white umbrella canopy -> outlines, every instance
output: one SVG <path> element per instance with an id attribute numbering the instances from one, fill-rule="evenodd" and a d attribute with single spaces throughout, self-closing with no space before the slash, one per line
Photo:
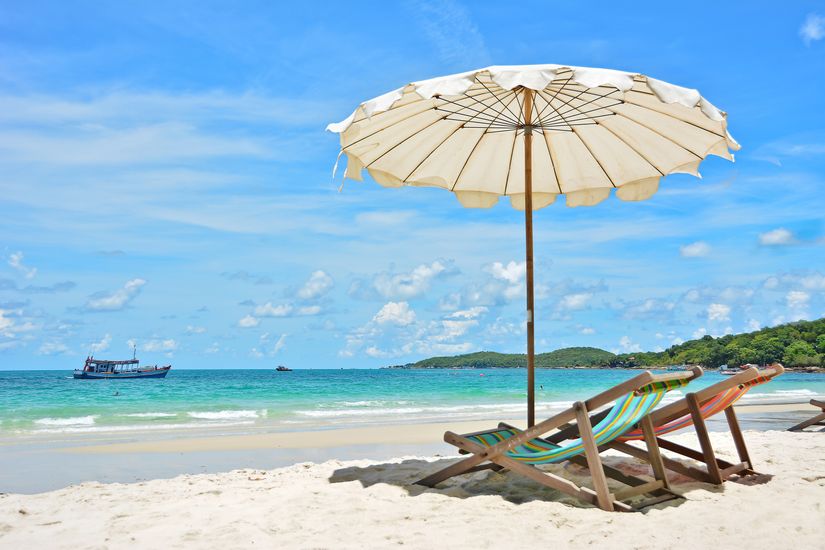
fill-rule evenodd
<path id="1" fill-rule="evenodd" d="M 710 154 L 731 160 L 739 146 L 727 131 L 726 115 L 695 91 L 631 72 L 559 65 L 526 65 L 522 66 L 494 66 L 458 74 L 414 82 L 360 104 L 346 120 L 328 125 L 327 130 L 340 134 L 341 153 L 347 156 L 346 178 L 361 180 L 365 168 L 376 182 L 387 187 L 414 186 L 443 188 L 453 192 L 464 207 L 489 208 L 496 204 L 500 196 L 508 196 L 513 207 L 525 211 L 527 273 L 528 424 L 534 424 L 532 211 L 552 204 L 558 195 L 565 195 L 567 206 L 592 206 L 606 200 L 614 188 L 617 198 L 627 201 L 647 200 L 657 192 L 661 177 L 675 172 L 699 176 L 699 164 Z"/>

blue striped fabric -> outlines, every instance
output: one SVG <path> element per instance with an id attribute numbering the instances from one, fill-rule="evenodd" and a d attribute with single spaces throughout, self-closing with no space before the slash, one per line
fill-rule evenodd
<path id="1" fill-rule="evenodd" d="M 605 444 L 617 438 L 627 431 L 660 402 L 666 392 L 676 386 L 671 385 L 651 392 L 638 395 L 633 391 L 617 401 L 605 418 L 592 428 L 597 446 Z M 579 438 L 567 442 L 561 447 L 541 439 L 536 438 L 514 448 L 506 453 L 508 457 L 524 462 L 538 464 L 559 462 L 584 453 L 583 441 Z M 467 437 L 488 448 L 517 434 L 521 431 L 514 429 L 503 429 Z"/>

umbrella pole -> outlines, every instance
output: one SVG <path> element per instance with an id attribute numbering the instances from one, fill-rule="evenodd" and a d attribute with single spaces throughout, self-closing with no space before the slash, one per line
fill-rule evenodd
<path id="1" fill-rule="evenodd" d="M 535 361 L 534 334 L 534 290 L 533 267 L 532 188 L 532 117 L 533 95 L 532 90 L 524 88 L 524 147 L 525 169 L 525 232 L 526 254 L 526 282 L 527 336 L 527 397 L 528 401 L 527 422 L 529 428 L 535 424 L 535 388 L 534 365 Z"/>

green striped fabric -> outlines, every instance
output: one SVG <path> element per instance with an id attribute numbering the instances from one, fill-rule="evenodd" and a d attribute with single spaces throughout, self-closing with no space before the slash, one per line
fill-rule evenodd
<path id="1" fill-rule="evenodd" d="M 669 381 L 665 382 L 656 382 L 630 393 L 618 400 L 605 418 L 592 427 L 597 446 L 603 445 L 622 435 L 653 409 L 668 391 L 686 385 L 687 381 Z M 539 438 L 535 438 L 506 452 L 506 456 L 526 463 L 539 464 L 559 462 L 584 453 L 584 447 L 580 437 L 559 446 Z M 518 429 L 502 429 L 481 434 L 468 436 L 468 438 L 488 448 L 520 433 Z"/>

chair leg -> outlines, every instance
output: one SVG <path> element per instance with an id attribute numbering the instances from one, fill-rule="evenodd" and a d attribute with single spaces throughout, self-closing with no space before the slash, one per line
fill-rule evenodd
<path id="1" fill-rule="evenodd" d="M 706 424 L 702 416 L 700 405 L 696 396 L 693 392 L 686 395 L 686 400 L 699 441 L 704 460 L 706 464 L 711 482 L 717 485 L 722 484 L 723 480 L 710 439 Z"/>
<path id="2" fill-rule="evenodd" d="M 748 450 L 736 415 L 733 406 L 731 406 L 725 409 L 725 413 L 730 430 L 735 443 L 740 461 L 746 463 L 749 469 L 753 469 L 753 464 L 749 456 Z"/>
<path id="3" fill-rule="evenodd" d="M 661 454 L 657 441 L 654 427 L 650 416 L 646 415 L 641 419 L 640 423 L 650 460 L 650 464 L 654 474 L 654 478 L 662 482 L 665 489 L 669 489 L 670 487 L 667 477 Z"/>
<path id="4" fill-rule="evenodd" d="M 575 404 L 576 411 L 577 423 L 585 451 L 585 453 L 596 493 L 599 507 L 607 511 L 614 511 L 613 499 L 609 491 L 604 470 L 602 466 L 597 445 L 593 433 L 592 428 L 586 407 L 581 401 Z"/>

